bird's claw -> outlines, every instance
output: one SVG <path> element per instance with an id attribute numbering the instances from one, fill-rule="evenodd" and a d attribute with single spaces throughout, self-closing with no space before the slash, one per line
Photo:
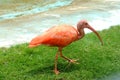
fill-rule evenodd
<path id="1" fill-rule="evenodd" d="M 78 59 L 74 60 L 70 59 L 69 62 L 71 63 L 80 64 L 76 61 L 78 61 Z"/>
<path id="2" fill-rule="evenodd" d="M 54 72 L 57 76 L 60 72 L 58 70 L 54 70 Z"/>
<path id="3" fill-rule="evenodd" d="M 70 65 L 71 63 L 80 64 L 77 62 L 79 59 L 74 60 L 70 59 L 69 59 L 69 64 L 64 68 L 67 69 Z"/>

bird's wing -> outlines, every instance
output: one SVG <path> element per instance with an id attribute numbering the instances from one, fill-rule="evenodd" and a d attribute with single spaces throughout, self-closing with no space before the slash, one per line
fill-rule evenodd
<path id="1" fill-rule="evenodd" d="M 69 25 L 60 25 L 58 26 L 53 27 L 48 30 L 43 34 L 39 36 L 38 36 L 31 41 L 31 45 L 33 45 L 37 46 L 41 44 L 43 44 L 53 46 L 62 46 L 60 47 L 65 46 L 76 40 L 78 36 L 77 30 L 71 26 Z"/>

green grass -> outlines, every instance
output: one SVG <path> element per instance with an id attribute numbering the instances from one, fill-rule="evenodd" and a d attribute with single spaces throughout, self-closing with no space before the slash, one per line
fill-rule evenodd
<path id="1" fill-rule="evenodd" d="M 28 49 L 28 43 L 18 45 L 10 47 L 11 48 L 0 48 L 0 80 L 95 80 L 100 79 L 117 72 L 119 73 L 120 71 L 120 26 L 115 26 L 117 27 L 111 27 L 110 29 L 99 32 L 102 38 L 103 38 L 104 44 L 103 46 L 100 45 L 100 41 L 98 39 L 95 34 L 91 33 L 87 34 L 84 38 L 71 44 L 63 49 L 63 54 L 68 57 L 74 59 L 79 59 L 79 61 L 77 61 L 81 64 L 72 64 L 66 68 L 65 68 L 68 64 L 69 63 L 63 60 L 65 59 L 59 58 L 58 63 L 58 69 L 59 69 L 61 73 L 59 75 L 55 75 L 52 70 L 53 70 L 54 66 L 54 60 L 57 49 L 56 47 L 38 46 L 40 47 L 30 49 L 29 47 Z"/>

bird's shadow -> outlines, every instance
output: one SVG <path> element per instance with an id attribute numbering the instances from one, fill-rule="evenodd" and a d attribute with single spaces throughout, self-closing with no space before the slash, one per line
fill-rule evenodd
<path id="1" fill-rule="evenodd" d="M 50 66 L 43 67 L 39 67 L 31 70 L 27 72 L 25 72 L 29 75 L 33 75 L 46 74 L 50 74 L 48 75 L 52 74 L 50 75 L 54 74 L 53 69 L 54 69 L 54 65 L 50 65 Z M 71 72 L 75 70 L 78 70 L 79 68 L 77 64 L 64 64 L 66 63 L 62 64 L 64 63 L 59 63 L 58 66 L 58 70 L 63 73 L 67 73 Z"/>

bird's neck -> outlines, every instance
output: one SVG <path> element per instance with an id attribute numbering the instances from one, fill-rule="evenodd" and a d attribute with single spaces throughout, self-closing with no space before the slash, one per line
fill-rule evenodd
<path id="1" fill-rule="evenodd" d="M 78 32 L 78 39 L 79 39 L 83 38 L 85 34 L 84 29 L 79 29 Z"/>

